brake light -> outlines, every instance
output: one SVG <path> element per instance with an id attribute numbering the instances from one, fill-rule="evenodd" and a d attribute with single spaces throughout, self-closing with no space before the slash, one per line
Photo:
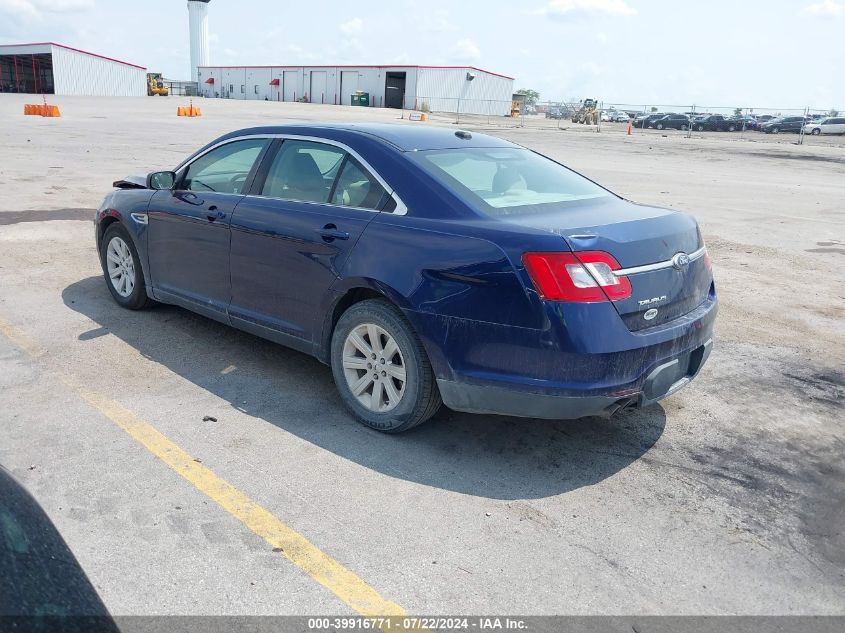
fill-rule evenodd
<path id="1" fill-rule="evenodd" d="M 616 275 L 613 271 L 622 268 L 613 256 L 608 253 L 597 251 L 572 253 L 524 253 L 523 262 L 542 299 L 554 301 L 589 302 L 613 301 L 625 299 L 631 296 L 631 284 L 627 277 Z"/>

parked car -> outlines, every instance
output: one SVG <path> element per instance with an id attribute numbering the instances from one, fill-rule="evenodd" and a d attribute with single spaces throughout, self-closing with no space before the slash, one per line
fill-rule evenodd
<path id="1" fill-rule="evenodd" d="M 119 306 L 140 310 L 155 301 L 173 304 L 312 355 L 330 365 L 342 401 L 361 422 L 383 432 L 401 432 L 432 417 L 442 402 L 457 411 L 559 419 L 612 414 L 623 408 L 646 406 L 678 390 L 696 376 L 711 352 L 717 304 L 710 261 L 696 221 L 688 214 L 631 203 L 554 161 L 505 140 L 459 130 L 377 124 L 307 124 L 238 130 L 214 140 L 172 170 L 119 181 L 96 213 L 96 241 L 108 291 Z"/>
<path id="2" fill-rule="evenodd" d="M 69 633 L 119 633 L 119 628 L 110 615 L 93 585 L 51 520 L 32 495 L 6 470 L 0 465 L 0 571 L 0 614 L 5 622 L 15 622 L 3 626 L 3 631 L 44 631 L 59 630 Z"/>
<path id="3" fill-rule="evenodd" d="M 657 130 L 668 129 L 686 130 L 689 128 L 690 120 L 689 116 L 682 114 L 670 114 L 654 121 L 653 125 Z"/>
<path id="4" fill-rule="evenodd" d="M 812 121 L 804 125 L 804 133 L 813 135 L 826 134 L 845 134 L 845 117 L 830 117 L 817 121 Z"/>
<path id="5" fill-rule="evenodd" d="M 636 118 L 633 125 L 636 127 L 645 128 L 643 129 L 653 127 L 655 122 L 660 119 L 667 115 L 665 113 L 651 113 L 646 115 L 642 115 Z"/>
<path id="6" fill-rule="evenodd" d="M 602 111 L 600 117 L 601 121 L 604 122 L 611 122 L 613 113 L 611 112 L 606 111 Z"/>
<path id="7" fill-rule="evenodd" d="M 550 106 L 545 112 L 545 118 L 556 119 L 561 119 L 565 118 L 565 113 L 563 108 L 555 106 Z"/>
<path id="8" fill-rule="evenodd" d="M 695 130 L 700 131 L 728 131 L 732 132 L 742 128 L 742 121 L 735 118 L 727 118 L 722 115 L 716 114 L 697 117 L 692 123 Z"/>
<path id="9" fill-rule="evenodd" d="M 758 126 L 771 120 L 777 117 L 774 116 L 776 115 L 770 115 L 767 114 L 763 115 L 755 115 L 755 117 L 758 123 Z"/>
<path id="10" fill-rule="evenodd" d="M 620 111 L 616 111 L 613 116 L 612 120 L 615 122 L 621 122 L 628 123 L 631 119 L 630 115 L 626 112 Z"/>
<path id="11" fill-rule="evenodd" d="M 807 121 L 803 116 L 791 116 L 787 117 L 781 117 L 773 119 L 762 125 L 760 129 L 766 133 L 772 133 L 776 134 L 782 132 L 799 132 Z"/>

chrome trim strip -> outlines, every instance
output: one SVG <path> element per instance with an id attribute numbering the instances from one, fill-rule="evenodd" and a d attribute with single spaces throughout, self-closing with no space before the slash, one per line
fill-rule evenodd
<path id="1" fill-rule="evenodd" d="M 625 276 L 660 270 L 673 267 L 673 261 L 671 260 L 633 267 L 620 269 L 613 271 L 615 276 Z M 690 262 L 695 261 L 705 255 L 706 251 L 706 247 L 702 247 L 688 255 Z"/>
<path id="2" fill-rule="evenodd" d="M 397 208 L 392 212 L 386 212 L 392 215 L 406 215 L 408 211 L 407 207 L 395 191 L 359 153 L 343 143 L 328 138 L 288 134 L 256 134 L 229 138 L 210 147 L 200 154 L 195 155 L 190 161 L 180 166 L 179 170 L 180 174 L 194 162 L 215 149 L 233 142 L 255 139 L 279 139 L 307 141 L 335 146 L 341 149 L 355 158 L 379 183 L 394 200 Z M 351 209 L 373 213 L 381 213 L 374 209 L 366 209 L 359 207 L 349 207 L 328 203 L 311 203 L 316 204 L 323 204 L 327 206 Z M 287 199 L 274 198 L 263 196 L 253 196 L 276 200 L 287 200 Z M 308 201 L 288 200 L 292 202 L 310 202 Z"/>
<path id="3" fill-rule="evenodd" d="M 144 225 L 148 225 L 148 215 L 145 213 L 131 213 L 130 215 L 133 220 L 139 224 Z"/>

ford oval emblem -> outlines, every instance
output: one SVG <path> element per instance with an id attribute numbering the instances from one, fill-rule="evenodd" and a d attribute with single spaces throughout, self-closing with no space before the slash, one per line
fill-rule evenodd
<path id="1" fill-rule="evenodd" d="M 656 317 L 658 313 L 657 309 L 652 308 L 648 310 L 644 313 L 643 318 L 648 321 L 652 320 Z"/>
<path id="2" fill-rule="evenodd" d="M 672 259 L 672 266 L 678 270 L 681 270 L 685 267 L 689 265 L 690 261 L 689 255 L 683 252 L 679 252 Z"/>

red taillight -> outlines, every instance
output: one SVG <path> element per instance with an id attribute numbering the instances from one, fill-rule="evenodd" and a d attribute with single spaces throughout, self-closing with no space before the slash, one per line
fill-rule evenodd
<path id="1" fill-rule="evenodd" d="M 542 299 L 554 301 L 595 302 L 626 299 L 631 296 L 631 285 L 627 277 L 614 275 L 613 271 L 621 268 L 618 262 L 608 253 L 595 251 L 573 253 L 527 253 L 523 255 L 523 262 Z"/>

